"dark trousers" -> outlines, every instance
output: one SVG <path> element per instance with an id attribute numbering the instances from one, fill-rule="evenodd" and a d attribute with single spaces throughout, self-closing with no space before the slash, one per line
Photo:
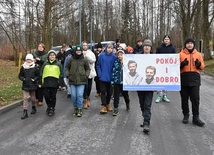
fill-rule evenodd
<path id="1" fill-rule="evenodd" d="M 41 88 L 37 87 L 36 94 L 36 99 L 38 99 L 38 102 L 43 102 L 43 94 L 44 96 L 43 91 L 44 91 L 42 86 Z"/>
<path id="2" fill-rule="evenodd" d="M 83 95 L 84 99 L 85 99 L 90 96 L 91 91 L 92 87 L 92 79 L 87 79 L 86 84 L 84 90 L 84 94 Z"/>
<path id="3" fill-rule="evenodd" d="M 144 122 L 146 122 L 150 123 L 151 115 L 151 110 L 153 95 L 153 91 L 137 91 L 139 99 L 140 106 L 142 113 L 143 118 L 144 116 Z"/>
<path id="4" fill-rule="evenodd" d="M 121 84 L 115 84 L 114 87 L 114 108 L 118 108 L 120 96 L 121 91 L 124 98 L 126 104 L 130 103 L 130 101 L 128 91 L 123 91 L 123 85 Z"/>
<path id="5" fill-rule="evenodd" d="M 96 87 L 96 90 L 99 95 L 100 93 L 100 81 L 98 77 L 96 76 L 94 79 Z"/>
<path id="6" fill-rule="evenodd" d="M 44 90 L 45 101 L 46 101 L 48 107 L 52 107 L 55 108 L 56 102 L 56 100 L 57 88 L 47 87 L 45 87 Z"/>
<path id="7" fill-rule="evenodd" d="M 200 95 L 199 97 L 200 90 L 200 86 L 184 86 L 186 87 L 181 87 L 180 96 L 181 94 L 181 103 L 182 111 L 184 115 L 188 115 L 189 113 L 189 107 L 188 103 L 189 97 L 192 104 L 192 112 L 193 116 L 199 116 L 199 111 Z"/>
<path id="8" fill-rule="evenodd" d="M 101 95 L 101 100 L 102 104 L 101 105 L 105 106 L 110 103 L 111 95 L 111 83 L 110 82 L 106 82 L 100 81 L 100 85 Z"/>

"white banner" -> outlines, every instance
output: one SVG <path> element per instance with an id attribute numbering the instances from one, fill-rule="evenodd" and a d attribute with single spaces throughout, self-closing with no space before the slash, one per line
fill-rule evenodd
<path id="1" fill-rule="evenodd" d="M 179 54 L 125 54 L 124 57 L 123 79 L 123 90 L 156 90 L 181 91 L 180 90 L 180 65 Z"/>

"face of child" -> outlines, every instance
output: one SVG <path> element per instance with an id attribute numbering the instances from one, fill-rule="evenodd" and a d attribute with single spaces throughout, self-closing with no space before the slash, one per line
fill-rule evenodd
<path id="1" fill-rule="evenodd" d="M 88 47 L 88 44 L 87 43 L 83 43 L 83 45 L 82 46 L 84 51 L 87 51 Z"/>
<path id="2" fill-rule="evenodd" d="M 77 55 L 81 55 L 82 51 L 78 50 L 76 52 Z"/>
<path id="3" fill-rule="evenodd" d="M 30 59 L 27 59 L 26 62 L 28 63 L 32 63 L 34 61 Z"/>
<path id="4" fill-rule="evenodd" d="M 55 60 L 56 59 L 56 55 L 54 53 L 50 53 L 49 58 L 49 60 Z"/>
<path id="5" fill-rule="evenodd" d="M 118 53 L 118 56 L 117 56 L 119 60 L 122 60 L 123 58 L 123 53 Z"/>
<path id="6" fill-rule="evenodd" d="M 111 54 L 113 50 L 113 48 L 110 44 L 110 46 L 108 46 L 107 51 L 108 54 Z"/>
<path id="7" fill-rule="evenodd" d="M 167 46 L 170 42 L 170 39 L 167 37 L 164 38 L 164 42 Z"/>
<path id="8" fill-rule="evenodd" d="M 146 46 L 143 47 L 144 52 L 145 54 L 149 54 L 151 50 L 151 46 L 146 45 Z"/>
<path id="9" fill-rule="evenodd" d="M 193 49 L 194 45 L 192 42 L 188 42 L 187 44 L 186 42 L 186 48 L 189 50 Z"/>

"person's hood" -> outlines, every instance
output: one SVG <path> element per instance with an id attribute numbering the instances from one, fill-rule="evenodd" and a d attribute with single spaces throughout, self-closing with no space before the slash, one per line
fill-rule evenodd
<path id="1" fill-rule="evenodd" d="M 110 43 L 106 44 L 106 46 L 104 52 L 107 53 L 107 47 L 112 43 Z M 113 49 L 112 48 L 112 52 L 111 55 L 113 53 Z M 112 45 L 113 47 L 113 44 Z"/>

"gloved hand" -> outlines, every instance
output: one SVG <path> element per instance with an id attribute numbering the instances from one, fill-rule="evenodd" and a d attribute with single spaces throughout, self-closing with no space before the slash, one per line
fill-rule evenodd
<path id="1" fill-rule="evenodd" d="M 196 58 L 195 65 L 197 68 L 200 68 L 201 64 L 201 62 L 197 59 Z"/>
<path id="2" fill-rule="evenodd" d="M 188 65 L 189 62 L 186 57 L 185 60 L 180 63 L 180 69 L 184 68 L 183 67 Z"/>

